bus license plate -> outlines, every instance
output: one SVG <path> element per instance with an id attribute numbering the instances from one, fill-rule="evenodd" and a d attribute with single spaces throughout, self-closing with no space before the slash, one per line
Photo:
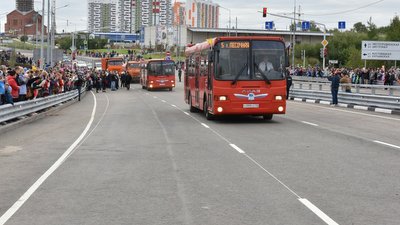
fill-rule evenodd
<path id="1" fill-rule="evenodd" d="M 259 108 L 259 104 L 243 104 L 243 108 Z"/>

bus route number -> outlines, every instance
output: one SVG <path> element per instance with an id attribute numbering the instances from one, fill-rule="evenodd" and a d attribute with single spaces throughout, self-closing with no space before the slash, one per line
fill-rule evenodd
<path id="1" fill-rule="evenodd" d="M 250 47 L 250 46 L 249 42 L 222 42 L 221 44 L 221 48 L 225 48 L 238 49 L 245 49 Z"/>

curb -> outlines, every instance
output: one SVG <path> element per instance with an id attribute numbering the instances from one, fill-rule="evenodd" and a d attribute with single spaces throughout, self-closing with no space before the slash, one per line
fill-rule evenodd
<path id="1" fill-rule="evenodd" d="M 400 110 L 394 110 L 383 108 L 376 107 L 370 106 L 364 106 L 353 104 L 338 103 L 338 107 L 354 109 L 382 113 L 396 115 L 400 115 Z M 317 104 L 330 105 L 331 103 L 332 102 L 318 99 L 316 99 L 300 98 L 294 97 L 289 97 L 289 99 L 295 101 L 300 102 L 313 103 Z"/>

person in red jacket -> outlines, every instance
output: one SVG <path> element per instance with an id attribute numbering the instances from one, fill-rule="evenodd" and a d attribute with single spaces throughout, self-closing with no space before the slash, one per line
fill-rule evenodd
<path id="1" fill-rule="evenodd" d="M 16 80 L 16 72 L 14 70 L 10 70 L 7 77 L 8 83 L 11 87 L 12 89 L 11 93 L 13 100 L 13 102 L 17 102 L 19 99 L 19 88 L 18 84 Z"/>

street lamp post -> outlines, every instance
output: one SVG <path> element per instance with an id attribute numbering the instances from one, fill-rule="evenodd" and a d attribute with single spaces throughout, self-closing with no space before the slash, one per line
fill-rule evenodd
<path id="1" fill-rule="evenodd" d="M 42 12 L 41 29 L 41 42 L 40 59 L 40 68 L 43 69 L 44 60 L 43 56 L 44 57 L 43 51 L 44 51 L 44 21 L 45 2 L 44 0 L 42 2 Z"/>
<path id="2" fill-rule="evenodd" d="M 224 8 L 226 7 L 219 6 L 219 7 L 224 9 L 227 10 L 228 10 L 229 14 L 229 18 L 228 25 L 229 23 L 228 32 L 228 36 L 230 36 L 231 22 L 231 10 L 228 8 Z"/>

